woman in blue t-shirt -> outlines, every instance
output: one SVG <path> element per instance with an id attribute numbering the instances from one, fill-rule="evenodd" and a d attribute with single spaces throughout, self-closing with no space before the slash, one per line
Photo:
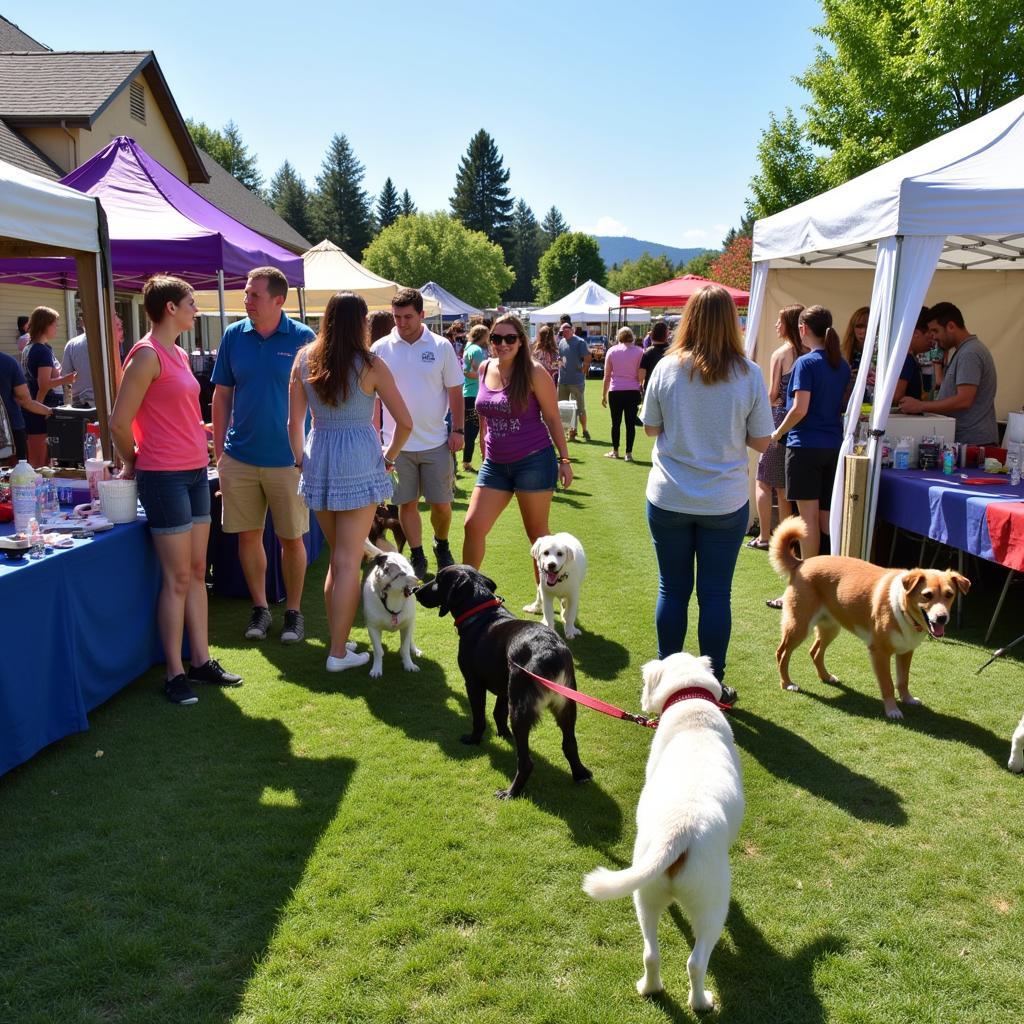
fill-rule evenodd
<path id="1" fill-rule="evenodd" d="M 850 366 L 842 356 L 839 337 L 832 325 L 832 314 L 821 305 L 804 308 L 798 317 L 798 328 L 802 344 L 808 351 L 794 362 L 788 387 L 786 416 L 770 437 L 775 442 L 786 436 L 786 498 L 797 503 L 798 513 L 807 526 L 807 539 L 801 543 L 801 556 L 805 559 L 819 554 L 822 533 L 827 534 L 832 491 L 843 434 L 842 415 L 851 374 Z"/>
<path id="2" fill-rule="evenodd" d="M 59 314 L 49 307 L 39 306 L 32 311 L 26 328 L 31 340 L 22 353 L 22 366 L 31 398 L 51 408 L 63 406 L 63 383 L 73 383 L 77 375 L 73 373 L 61 375 L 60 366 L 52 349 L 52 342 L 58 331 Z M 28 445 L 28 460 L 35 469 L 48 464 L 46 417 L 26 410 L 25 417 Z"/>

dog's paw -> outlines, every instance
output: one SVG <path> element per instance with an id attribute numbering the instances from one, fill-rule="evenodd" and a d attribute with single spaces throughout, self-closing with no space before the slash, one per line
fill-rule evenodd
<path id="1" fill-rule="evenodd" d="M 1018 751 L 1015 756 L 1011 754 L 1007 767 L 1013 773 L 1018 775 L 1024 773 L 1024 753 Z"/>
<path id="2" fill-rule="evenodd" d="M 841 685 L 840 680 L 835 676 L 831 674 L 821 680 L 821 682 L 831 685 Z"/>
<path id="3" fill-rule="evenodd" d="M 567 626 L 564 631 L 565 639 L 572 639 L 582 635 L 582 631 L 574 627 Z"/>
<path id="4" fill-rule="evenodd" d="M 369 674 L 371 678 L 379 678 L 383 675 L 381 662 L 374 662 L 371 667 Z"/>
<path id="5" fill-rule="evenodd" d="M 886 718 L 892 721 L 903 720 L 903 715 L 899 708 L 894 705 L 890 709 L 887 705 L 886 710 Z"/>
<path id="6" fill-rule="evenodd" d="M 800 692 L 800 688 L 797 684 L 793 683 L 783 684 L 782 689 L 789 692 Z"/>
<path id="7" fill-rule="evenodd" d="M 501 738 L 507 741 L 513 741 L 513 735 L 511 731 L 508 727 L 505 727 L 497 730 L 497 735 Z"/>
<path id="8" fill-rule="evenodd" d="M 508 800 L 515 799 L 516 795 L 512 792 L 511 788 L 507 789 L 499 790 L 495 792 L 495 797 L 501 800 Z"/>
<path id="9" fill-rule="evenodd" d="M 663 991 L 664 987 L 660 977 L 650 978 L 646 975 L 636 982 L 636 989 L 640 996 L 648 996 L 655 995 Z"/>
<path id="10" fill-rule="evenodd" d="M 922 706 L 923 702 L 919 699 L 909 694 L 905 695 L 901 695 L 900 700 L 904 705 L 911 706 Z"/>
<path id="11" fill-rule="evenodd" d="M 535 601 L 522 607 L 522 611 L 529 614 L 538 614 L 542 612 L 542 606 L 539 602 Z"/>
<path id="12" fill-rule="evenodd" d="M 423 654 L 422 650 L 414 646 L 411 650 L 412 655 L 416 657 L 421 657 Z"/>
<path id="13" fill-rule="evenodd" d="M 572 777 L 575 783 L 580 784 L 590 781 L 593 777 L 593 772 L 584 767 L 581 772 L 574 772 Z"/>
<path id="14" fill-rule="evenodd" d="M 472 734 L 465 734 L 460 737 L 460 742 L 465 745 L 473 745 L 477 746 L 480 745 L 482 737 Z"/>
<path id="15" fill-rule="evenodd" d="M 403 667 L 405 671 L 410 672 L 420 672 L 419 666 L 411 661 L 408 662 L 403 662 Z"/>
<path id="16" fill-rule="evenodd" d="M 709 1012 L 715 1008 L 714 997 L 712 993 L 706 990 L 701 993 L 691 990 L 688 1000 L 689 1007 L 695 1012 Z"/>

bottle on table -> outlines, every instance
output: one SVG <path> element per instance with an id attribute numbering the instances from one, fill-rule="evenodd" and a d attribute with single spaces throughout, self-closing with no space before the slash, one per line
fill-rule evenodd
<path id="1" fill-rule="evenodd" d="M 1020 445 L 1011 443 L 1007 447 L 1007 452 L 1006 461 L 1009 472 L 1010 484 L 1014 487 L 1019 486 L 1021 481 L 1021 468 L 1020 464 L 1021 456 Z"/>
<path id="2" fill-rule="evenodd" d="M 911 439 L 908 437 L 901 437 L 894 451 L 894 468 L 897 470 L 905 470 L 909 469 L 911 445 Z"/>
<path id="3" fill-rule="evenodd" d="M 39 559 L 43 557 L 45 551 L 43 536 L 39 526 L 38 520 L 34 516 L 29 520 L 28 527 L 28 532 L 30 544 L 30 559 Z"/>
<path id="4" fill-rule="evenodd" d="M 943 474 L 949 476 L 953 474 L 954 460 L 954 456 L 952 448 L 946 448 L 943 450 L 942 465 Z"/>
<path id="5" fill-rule="evenodd" d="M 30 520 L 34 517 L 36 510 L 36 473 L 26 460 L 21 460 L 15 468 L 10 477 L 10 483 L 15 529 L 19 533 L 27 532 Z"/>

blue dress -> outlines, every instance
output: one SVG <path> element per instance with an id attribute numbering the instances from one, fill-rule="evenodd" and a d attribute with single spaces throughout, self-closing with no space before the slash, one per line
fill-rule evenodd
<path id="1" fill-rule="evenodd" d="M 306 439 L 299 489 L 310 509 L 316 511 L 345 511 L 389 501 L 393 493 L 392 481 L 385 468 L 379 436 L 371 421 L 376 396 L 365 394 L 359 387 L 359 372 L 353 372 L 347 400 L 335 406 L 324 404 L 308 381 L 306 355 L 304 351 L 300 357 L 300 370 L 312 417 L 312 428 Z"/>

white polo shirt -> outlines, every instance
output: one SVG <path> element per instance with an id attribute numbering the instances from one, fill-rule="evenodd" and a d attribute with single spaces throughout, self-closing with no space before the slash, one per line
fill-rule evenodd
<path id="1" fill-rule="evenodd" d="M 420 338 L 412 344 L 402 340 L 396 328 L 387 336 L 374 343 L 370 350 L 382 359 L 391 371 L 412 418 L 413 428 L 404 450 L 412 452 L 424 451 L 436 448 L 448 441 L 445 419 L 449 406 L 447 388 L 458 386 L 461 390 L 464 380 L 462 367 L 453 347 L 448 340 L 431 332 L 424 327 Z M 384 408 L 384 431 L 385 444 L 390 444 L 394 431 L 394 420 Z"/>

